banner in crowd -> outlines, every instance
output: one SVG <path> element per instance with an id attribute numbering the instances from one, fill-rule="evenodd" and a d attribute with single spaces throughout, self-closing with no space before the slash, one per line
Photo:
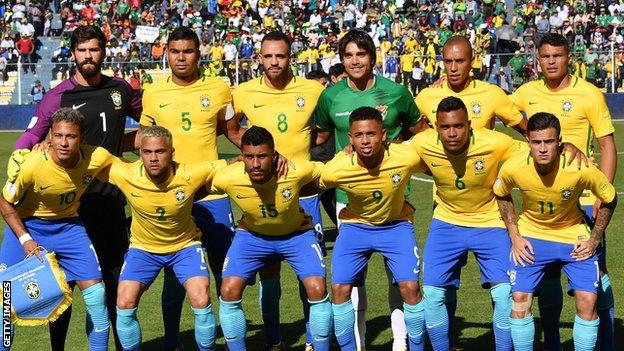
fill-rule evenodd
<path id="1" fill-rule="evenodd" d="M 158 27 L 144 26 L 137 26 L 135 32 L 136 38 L 139 42 L 143 42 L 154 43 L 159 36 L 160 35 L 160 31 Z"/>

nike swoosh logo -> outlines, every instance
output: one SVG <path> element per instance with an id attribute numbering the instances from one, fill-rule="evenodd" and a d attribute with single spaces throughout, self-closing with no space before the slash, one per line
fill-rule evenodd
<path id="1" fill-rule="evenodd" d="M 171 103 L 168 103 L 164 104 L 159 104 L 159 108 L 161 108 L 171 105 Z"/>
<path id="2" fill-rule="evenodd" d="M 441 164 L 431 163 L 431 166 L 434 167 L 438 167 L 443 166 Z"/>
<path id="3" fill-rule="evenodd" d="M 413 272 L 414 274 L 418 274 L 419 272 L 419 270 L 415 268 L 414 267 Z"/>
<path id="4" fill-rule="evenodd" d="M 496 326 L 497 328 L 505 330 L 510 329 L 510 325 L 506 326 L 501 325 L 500 323 L 496 323 Z"/>
<path id="5" fill-rule="evenodd" d="M 259 108 L 267 105 L 265 104 L 254 104 L 254 106 L 253 104 L 254 108 Z"/>
<path id="6" fill-rule="evenodd" d="M 247 198 L 247 197 L 240 194 L 237 194 L 236 197 L 238 199 L 243 199 Z"/>
<path id="7" fill-rule="evenodd" d="M 49 186 L 44 186 L 46 187 L 42 186 L 41 185 L 40 190 L 44 190 L 51 187 L 53 185 L 47 185 Z"/>
<path id="8" fill-rule="evenodd" d="M 108 330 L 108 328 L 104 328 L 100 329 L 98 328 L 94 328 L 94 332 L 98 333 L 103 332 L 109 331 Z"/>
<path id="9" fill-rule="evenodd" d="M 136 194 L 132 192 L 131 191 L 131 196 L 134 197 L 143 197 L 140 195 Z"/>
<path id="10" fill-rule="evenodd" d="M 349 184 L 348 187 L 350 189 L 354 188 L 358 185 L 356 184 Z"/>
<path id="11" fill-rule="evenodd" d="M 529 102 L 529 105 L 533 105 L 538 104 L 538 102 Z"/>
<path id="12" fill-rule="evenodd" d="M 73 104 L 72 107 L 72 109 L 76 110 L 86 105 L 86 103 L 81 103 L 83 104 L 77 105 Z"/>

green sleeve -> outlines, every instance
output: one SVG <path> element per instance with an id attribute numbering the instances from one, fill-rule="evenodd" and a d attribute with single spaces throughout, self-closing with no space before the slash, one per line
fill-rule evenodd
<path id="1" fill-rule="evenodd" d="M 403 86 L 401 92 L 401 97 L 399 101 L 399 109 L 401 117 L 401 122 L 404 128 L 408 128 L 417 124 L 420 120 L 421 116 L 418 108 L 416 104 L 414 99 L 409 91 Z"/>
<path id="2" fill-rule="evenodd" d="M 321 94 L 315 110 L 315 119 L 317 128 L 323 131 L 328 131 L 333 132 L 335 128 L 333 121 L 331 118 L 330 113 L 331 100 L 325 89 Z"/>

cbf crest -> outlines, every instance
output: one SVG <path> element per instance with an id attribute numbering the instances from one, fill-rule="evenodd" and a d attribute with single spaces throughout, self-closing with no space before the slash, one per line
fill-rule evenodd
<path id="1" fill-rule="evenodd" d="M 27 280 L 26 280 L 23 284 L 26 294 L 29 298 L 34 300 L 40 297 L 41 293 L 41 291 L 40 287 L 38 283 L 35 279 L 31 278 Z"/>
<path id="2" fill-rule="evenodd" d="M 573 194 L 573 189 L 571 188 L 566 188 L 561 191 L 562 200 L 565 201 L 569 200 Z"/>
<path id="3" fill-rule="evenodd" d="M 302 96 L 298 96 L 296 99 L 296 103 L 298 110 L 299 111 L 303 110 L 305 106 L 306 102 L 304 97 Z"/>
<path id="4" fill-rule="evenodd" d="M 480 174 L 485 172 L 485 164 L 484 160 L 480 159 L 476 160 L 475 160 L 473 165 L 474 165 L 475 174 Z"/>
<path id="5" fill-rule="evenodd" d="M 202 95 L 200 98 L 200 104 L 202 111 L 203 111 L 207 110 L 210 106 L 210 100 L 208 96 L 209 95 Z"/>
<path id="6" fill-rule="evenodd" d="M 185 200 L 186 199 L 186 195 L 184 189 L 177 189 L 175 192 L 175 197 L 177 202 L 181 202 Z"/>
<path id="7" fill-rule="evenodd" d="M 472 102 L 471 103 L 471 110 L 473 114 L 476 118 L 477 117 L 481 114 L 482 108 L 482 106 L 480 102 L 478 101 L 474 101 Z"/>
<path id="8" fill-rule="evenodd" d="M 573 107 L 573 105 L 572 101 L 568 100 L 565 100 L 562 104 L 562 112 L 565 114 L 569 114 Z"/>
<path id="9" fill-rule="evenodd" d="M 398 172 L 391 175 L 391 180 L 394 188 L 399 186 L 402 180 L 402 176 L 400 172 Z"/>
<path id="10" fill-rule="evenodd" d="M 111 92 L 111 97 L 115 110 L 118 110 L 122 108 L 122 96 L 120 92 L 115 90 Z"/>
<path id="11" fill-rule="evenodd" d="M 292 194 L 292 189 L 289 185 L 281 190 L 281 195 L 284 200 L 288 200 L 292 197 L 293 193 Z"/>

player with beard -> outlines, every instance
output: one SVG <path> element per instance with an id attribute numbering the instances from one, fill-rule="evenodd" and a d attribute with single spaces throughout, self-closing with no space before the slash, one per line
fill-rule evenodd
<path id="1" fill-rule="evenodd" d="M 141 99 L 125 80 L 105 76 L 101 72 L 101 66 L 105 56 L 106 37 L 99 28 L 92 26 L 80 26 L 72 32 L 70 49 L 77 68 L 75 74 L 48 92 L 38 106 L 26 130 L 18 139 L 15 145 L 15 149 L 29 149 L 43 141 L 52 125 L 52 116 L 61 106 L 79 110 L 85 117 L 84 143 L 105 148 L 113 155 L 120 155 L 124 149 L 134 149 L 134 133 L 124 134 L 126 117 L 132 118 L 138 121 L 141 114 Z M 118 276 L 128 244 L 128 236 L 126 228 L 123 196 L 115 186 L 104 184 L 94 180 L 82 197 L 78 213 L 95 248 L 100 264 L 106 291 L 107 306 L 111 322 L 115 324 L 116 316 L 115 306 Z M 50 324 L 52 350 L 63 350 L 71 312 L 70 308 L 56 322 Z M 115 332 L 115 340 L 118 350 L 121 346 Z"/>

